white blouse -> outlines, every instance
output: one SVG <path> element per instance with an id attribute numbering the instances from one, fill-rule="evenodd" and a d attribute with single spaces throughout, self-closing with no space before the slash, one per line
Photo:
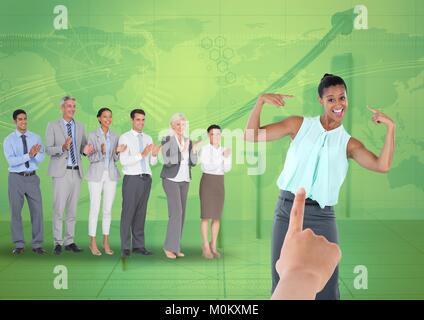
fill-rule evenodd
<path id="1" fill-rule="evenodd" d="M 203 146 L 200 152 L 200 156 L 201 168 L 203 172 L 207 174 L 218 175 L 224 175 L 224 173 L 231 170 L 232 162 L 232 158 L 231 153 L 228 157 L 224 157 L 223 152 L 224 154 L 224 148 L 220 146 L 216 148 L 211 144 Z"/>
<path id="2" fill-rule="evenodd" d="M 187 147 L 185 151 L 183 151 L 185 146 L 185 144 L 189 144 L 189 139 L 183 138 L 183 144 L 181 145 L 177 137 L 175 135 L 174 137 L 178 144 L 179 149 L 181 153 L 181 160 L 179 170 L 177 174 L 174 178 L 166 178 L 169 180 L 175 182 L 190 182 L 189 163 L 189 146 L 187 145 Z"/>

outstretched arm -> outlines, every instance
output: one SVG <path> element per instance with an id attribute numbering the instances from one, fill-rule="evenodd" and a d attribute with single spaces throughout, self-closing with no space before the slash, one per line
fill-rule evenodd
<path id="1" fill-rule="evenodd" d="M 395 132 L 395 125 L 392 119 L 381 112 L 368 107 L 371 112 L 373 112 L 372 120 L 377 124 L 381 124 L 382 123 L 386 125 L 386 136 L 385 143 L 378 157 L 366 148 L 362 142 L 354 138 L 351 138 L 348 144 L 348 157 L 353 159 L 361 166 L 372 171 L 384 173 L 388 172 L 390 170 L 392 162 L 394 150 Z"/>
<path id="2" fill-rule="evenodd" d="M 244 134 L 244 139 L 249 142 L 268 141 L 277 140 L 289 134 L 293 138 L 296 134 L 302 122 L 302 117 L 294 116 L 288 117 L 278 122 L 262 126 L 260 123 L 260 117 L 263 105 L 268 103 L 278 107 L 281 107 L 285 105 L 284 99 L 293 98 L 291 95 L 275 94 L 267 93 L 269 94 L 262 94 L 258 99 L 254 108 L 249 117 Z"/>

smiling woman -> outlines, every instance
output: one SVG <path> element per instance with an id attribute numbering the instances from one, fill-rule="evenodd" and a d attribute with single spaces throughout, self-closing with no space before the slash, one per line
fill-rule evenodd
<path id="1" fill-rule="evenodd" d="M 260 115 L 264 104 L 268 103 L 278 107 L 285 106 L 284 100 L 294 96 L 278 94 L 264 94 L 260 96 L 249 118 L 245 132 L 245 139 L 249 141 L 270 141 L 279 139 L 289 135 L 292 139 L 283 169 L 277 181 L 280 193 L 275 210 L 275 214 L 272 239 L 272 292 L 279 281 L 279 276 L 275 268 L 275 264 L 279 258 L 289 223 L 290 212 L 293 204 L 295 192 L 302 186 L 306 192 L 304 224 L 305 228 L 310 228 L 318 235 L 323 235 L 331 242 L 338 243 L 338 233 L 336 224 L 334 207 L 337 203 L 339 192 L 348 171 L 348 159 L 352 158 L 363 167 L 376 172 L 387 172 L 390 168 L 392 161 L 394 149 L 394 131 L 395 125 L 391 119 L 377 110 L 370 109 L 374 114 L 371 119 L 377 124 L 384 123 L 387 127 L 386 141 L 379 157 L 370 152 L 360 141 L 350 136 L 341 123 L 348 109 L 347 86 L 341 77 L 326 73 L 321 80 L 318 89 L 318 100 L 323 108 L 323 112 L 320 116 L 312 117 L 290 116 L 278 122 L 262 126 L 260 124 Z M 333 274 L 321 292 L 317 294 L 316 299 L 339 299 L 338 276 L 338 267 Z M 265 130 L 265 134 L 258 135 L 259 129 Z"/>
<path id="2" fill-rule="evenodd" d="M 330 123 L 333 121 L 334 126 L 338 126 L 338 122 L 342 120 L 343 117 L 347 110 L 347 87 L 344 81 L 341 77 L 329 74 L 325 74 L 320 83 L 318 87 L 318 91 L 320 104 L 324 107 L 325 114 L 320 119 L 327 127 L 331 125 Z"/>
<path id="3" fill-rule="evenodd" d="M 127 146 L 122 144 L 118 144 L 119 136 L 110 130 L 112 122 L 112 110 L 107 107 L 102 107 L 97 114 L 97 118 L 100 126 L 88 135 L 88 143 L 93 146 L 93 153 L 88 156 L 90 164 L 87 176 L 90 199 L 89 224 L 89 231 L 90 243 L 89 248 L 92 254 L 99 257 L 101 253 L 97 246 L 96 239 L 96 234 L 98 218 L 102 197 L 103 199 L 103 204 L 102 208 L 103 212 L 102 224 L 103 246 L 105 253 L 109 255 L 113 255 L 113 250 L 111 250 L 109 242 L 109 235 L 112 212 L 112 208 L 115 196 L 117 184 L 120 176 L 116 165 L 119 159 L 120 153 L 125 151 Z"/>

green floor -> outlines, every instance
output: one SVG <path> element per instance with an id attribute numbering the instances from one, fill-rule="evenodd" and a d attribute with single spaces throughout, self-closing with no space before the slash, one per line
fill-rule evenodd
<path id="1" fill-rule="evenodd" d="M 223 258 L 210 261 L 201 259 L 197 221 L 187 221 L 184 232 L 183 247 L 186 257 L 173 261 L 166 259 L 162 253 L 161 248 L 165 232 L 166 222 L 149 222 L 146 227 L 147 245 L 155 254 L 149 257 L 133 255 L 124 265 L 119 256 L 119 223 L 114 221 L 111 230 L 112 245 L 117 254 L 112 256 L 93 257 L 88 251 L 86 234 L 87 224 L 84 220 L 77 224 L 77 243 L 86 249 L 81 255 L 65 252 L 59 257 L 51 255 L 51 241 L 50 222 L 46 222 L 46 247 L 50 255 L 41 257 L 32 253 L 29 245 L 24 255 L 16 257 L 11 254 L 10 234 L 8 222 L 2 221 L 0 225 L 0 298 L 21 299 L 269 299 L 270 283 L 270 238 L 271 222 L 264 223 L 262 227 L 263 239 L 255 239 L 255 224 L 247 222 L 225 222 L 223 229 L 222 250 Z M 424 221 L 366 221 L 342 220 L 338 222 L 343 255 L 340 270 L 341 299 L 424 299 Z M 53 282 L 56 275 L 52 271 L 56 265 L 65 265 L 68 270 L 68 290 L 54 290 Z M 354 267 L 362 264 L 368 268 L 368 290 L 359 290 L 354 288 Z M 30 240 L 30 228 L 26 224 L 26 236 Z"/>

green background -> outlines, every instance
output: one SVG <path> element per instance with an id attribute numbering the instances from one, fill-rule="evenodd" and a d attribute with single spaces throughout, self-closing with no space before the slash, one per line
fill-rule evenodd
<path id="1" fill-rule="evenodd" d="M 422 125 L 424 118 L 424 2 L 419 0 L 393 1 L 321 1 L 314 3 L 305 0 L 223 1 L 146 1 L 2 1 L 0 6 L 0 143 L 15 128 L 10 115 L 17 107 L 28 110 L 29 128 L 43 137 L 47 123 L 60 117 L 59 99 L 67 93 L 77 97 L 76 119 L 84 123 L 88 132 L 97 128 L 96 112 L 102 105 L 113 109 L 113 129 L 120 134 L 130 129 L 129 110 L 141 106 L 147 113 L 145 131 L 157 141 L 160 130 L 167 128 L 170 116 L 177 111 L 185 112 L 192 130 L 205 128 L 212 123 L 217 123 L 228 129 L 243 129 L 254 102 L 260 92 L 269 91 L 296 95 L 282 110 L 266 105 L 262 119 L 265 124 L 293 114 L 311 116 L 320 114 L 321 108 L 316 99 L 316 87 L 323 74 L 329 72 L 342 76 L 348 84 L 349 111 L 343 123 L 347 130 L 378 155 L 384 144 L 385 127 L 373 125 L 367 105 L 379 108 L 397 122 L 396 147 L 392 170 L 386 174 L 371 173 L 352 162 L 336 208 L 342 252 L 340 286 L 342 299 L 424 298 L 424 196 L 424 145 Z M 167 220 L 166 200 L 159 176 L 160 165 L 153 168 L 153 183 L 149 204 L 146 231 L 147 245 L 155 251 L 154 257 L 133 257 L 124 265 L 119 258 L 120 185 L 114 202 L 111 240 L 117 255 L 93 257 L 88 252 L 87 222 L 89 203 L 87 184 L 83 182 L 77 217 L 77 243 L 87 249 L 83 254 L 39 257 L 28 250 L 22 257 L 11 256 L 7 188 L 7 166 L 2 154 L 0 169 L 0 298 L 153 298 L 268 299 L 270 290 L 270 237 L 273 212 L 278 193 L 275 182 L 282 168 L 289 143 L 288 138 L 267 144 L 265 172 L 260 176 L 247 175 L 248 164 L 233 163 L 233 170 L 226 175 L 226 198 L 221 242 L 222 260 L 205 261 L 200 257 L 199 212 L 198 188 L 201 171 L 195 167 L 190 188 L 183 243 L 188 258 L 167 262 L 161 251 Z M 46 249 L 52 250 L 51 230 L 52 202 L 51 178 L 47 176 L 48 156 L 37 172 L 41 176 L 45 222 Z M 61 263 L 69 269 L 69 290 L 53 289 L 53 268 Z M 353 30 L 353 9 L 358 3 L 367 6 L 369 30 Z M 69 30 L 53 30 L 54 8 L 59 3 L 68 7 Z M 355 265 L 365 265 L 368 269 L 368 290 L 354 289 Z M 29 213 L 24 209 L 26 240 L 30 243 Z M 233 142 L 234 158 L 246 156 Z"/>

